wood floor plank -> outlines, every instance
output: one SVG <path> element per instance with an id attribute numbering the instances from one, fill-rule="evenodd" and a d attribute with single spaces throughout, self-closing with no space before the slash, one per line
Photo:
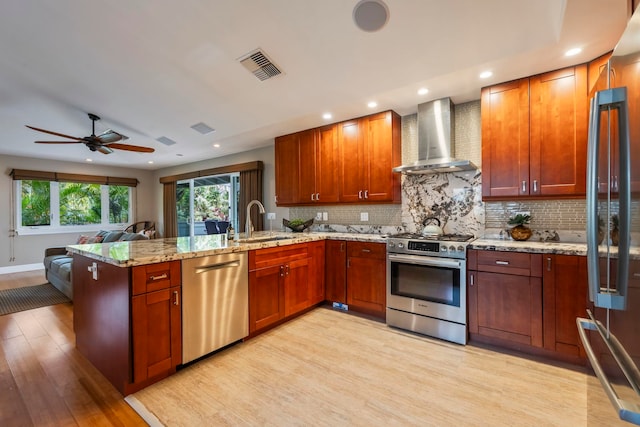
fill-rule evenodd
<path id="1" fill-rule="evenodd" d="M 24 400 L 16 383 L 12 373 L 6 360 L 3 348 L 0 345 L 0 390 L 3 390 L 0 394 L 0 426 L 31 426 L 32 422 L 30 417 Z"/>

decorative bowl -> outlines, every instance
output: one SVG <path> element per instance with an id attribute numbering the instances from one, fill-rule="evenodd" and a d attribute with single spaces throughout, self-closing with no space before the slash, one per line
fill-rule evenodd
<path id="1" fill-rule="evenodd" d="M 299 223 L 292 224 L 289 220 L 283 218 L 283 224 L 284 226 L 289 228 L 294 232 L 301 232 L 312 225 L 314 220 L 313 218 L 308 220 L 303 223 L 299 224 Z"/>

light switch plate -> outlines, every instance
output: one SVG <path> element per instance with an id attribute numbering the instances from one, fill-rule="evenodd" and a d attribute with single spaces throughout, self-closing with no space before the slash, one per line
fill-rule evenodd
<path id="1" fill-rule="evenodd" d="M 322 220 L 324 221 L 328 221 L 328 214 L 327 212 L 323 212 L 322 215 Z"/>
<path id="2" fill-rule="evenodd" d="M 275 220 L 276 218 L 276 213 L 267 213 L 267 219 L 270 220 Z"/>
<path id="3" fill-rule="evenodd" d="M 315 218 L 315 220 L 319 221 L 322 220 L 322 214 L 321 212 L 317 212 Z"/>
<path id="4" fill-rule="evenodd" d="M 360 220 L 363 221 L 369 221 L 369 217 L 368 212 L 361 212 L 360 215 Z"/>

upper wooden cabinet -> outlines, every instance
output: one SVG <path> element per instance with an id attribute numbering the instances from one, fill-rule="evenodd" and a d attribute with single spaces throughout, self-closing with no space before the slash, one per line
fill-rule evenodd
<path id="1" fill-rule="evenodd" d="M 483 199 L 544 198 L 584 196 L 586 184 L 586 153 L 588 116 L 587 91 L 587 65 L 576 66 L 482 89 L 481 111 L 482 119 Z"/>
<path id="2" fill-rule="evenodd" d="M 401 163 L 401 142 L 400 117 L 392 111 L 387 111 L 358 119 L 338 124 L 338 139 L 340 147 L 340 201 L 348 203 L 378 202 L 400 202 L 400 174 L 392 173 L 392 168 Z"/>
<path id="3" fill-rule="evenodd" d="M 275 138 L 276 201 L 279 206 L 370 202 L 379 203 L 391 202 L 400 203 L 400 175 L 392 173 L 392 168 L 401 163 L 401 138 L 400 117 L 391 110 L 365 117 Z"/>

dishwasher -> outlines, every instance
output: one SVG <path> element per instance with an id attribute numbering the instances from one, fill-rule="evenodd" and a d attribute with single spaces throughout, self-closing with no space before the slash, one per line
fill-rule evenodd
<path id="1" fill-rule="evenodd" d="M 182 260 L 182 364 L 187 363 L 246 337 L 249 329 L 248 312 L 248 271 L 247 252 L 200 257 Z"/>

